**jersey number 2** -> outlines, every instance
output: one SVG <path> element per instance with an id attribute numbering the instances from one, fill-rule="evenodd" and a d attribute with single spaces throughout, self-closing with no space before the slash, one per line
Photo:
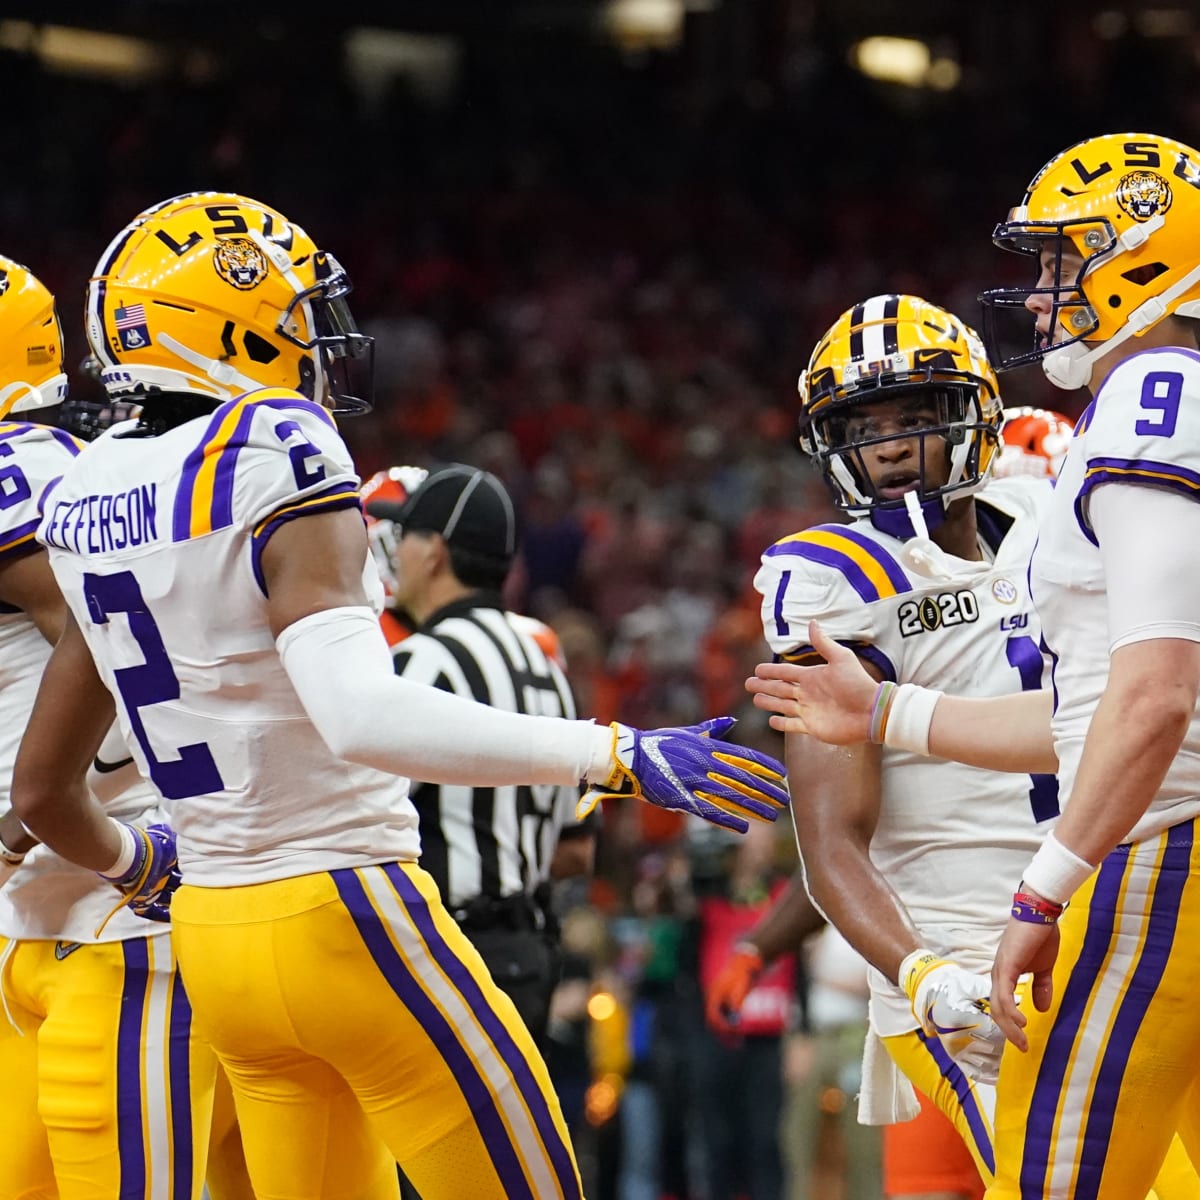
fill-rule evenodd
<path id="1" fill-rule="evenodd" d="M 1043 658 L 1037 643 L 1030 636 L 1014 635 L 1008 638 L 1006 645 L 1006 656 L 1009 664 L 1017 670 L 1020 678 L 1022 691 L 1035 691 L 1041 689 Z M 1035 821 L 1040 823 L 1060 814 L 1057 776 L 1050 774 L 1031 774 L 1030 802 Z"/>
<path id="2" fill-rule="evenodd" d="M 127 615 L 130 632 L 144 656 L 143 664 L 115 669 L 115 677 L 134 735 L 147 759 L 151 779 L 166 799 L 177 800 L 221 790 L 224 785 L 207 743 L 197 743 L 175 749 L 176 759 L 159 760 L 149 741 L 140 709 L 180 697 L 180 686 L 157 626 L 146 604 L 134 575 L 128 570 L 111 575 L 102 576 L 85 573 L 82 579 L 90 617 L 98 624 L 106 624 L 110 615 L 123 613 Z"/>

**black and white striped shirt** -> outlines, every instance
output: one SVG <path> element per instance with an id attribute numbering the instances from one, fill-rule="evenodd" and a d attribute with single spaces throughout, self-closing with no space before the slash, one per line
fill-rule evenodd
<path id="1" fill-rule="evenodd" d="M 453 908 L 481 895 L 498 898 L 522 892 L 529 894 L 549 877 L 550 863 L 561 831 L 579 827 L 574 813 L 580 790 L 573 786 L 552 785 L 473 787 L 413 781 L 411 796 L 420 816 L 421 866 L 433 876 L 447 905 Z M 575 718 L 574 698 L 563 672 L 526 630 L 518 627 L 493 593 L 477 592 L 436 612 L 419 630 L 393 648 L 395 671 L 407 678 L 507 711 Z"/>

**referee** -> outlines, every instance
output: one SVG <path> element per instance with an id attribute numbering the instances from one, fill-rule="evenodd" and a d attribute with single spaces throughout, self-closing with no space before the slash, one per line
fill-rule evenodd
<path id="1" fill-rule="evenodd" d="M 368 502 L 368 515 L 397 524 L 394 552 L 395 604 L 409 616 L 416 632 L 393 647 L 395 671 L 407 678 L 511 711 L 573 718 L 575 704 L 546 626 L 505 610 L 499 594 L 517 549 L 517 526 L 513 502 L 499 479 L 484 470 L 457 464 L 433 470 L 401 505 Z M 595 839 L 593 821 L 576 822 L 577 788 L 548 785 L 473 788 L 413 781 L 412 798 L 419 812 L 423 868 L 433 876 L 452 915 L 480 953 L 497 984 L 510 996 L 537 1042 L 544 1048 L 550 998 L 559 977 L 558 930 L 548 900 L 551 879 L 591 872 Z"/>

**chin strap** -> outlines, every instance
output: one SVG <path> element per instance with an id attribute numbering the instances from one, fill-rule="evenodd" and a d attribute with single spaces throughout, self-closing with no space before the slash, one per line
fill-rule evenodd
<path id="1" fill-rule="evenodd" d="M 921 577 L 937 581 L 969 581 L 991 569 L 992 565 L 989 561 L 970 561 L 947 553 L 930 538 L 924 515 L 914 490 L 905 494 L 904 498 L 907 511 L 916 535 L 905 542 L 899 554 L 902 563 L 913 573 Z"/>
<path id="2" fill-rule="evenodd" d="M 227 397 L 262 387 L 261 383 L 242 374 L 227 362 L 208 358 L 189 348 L 167 333 L 158 333 L 155 340 L 178 357 L 199 370 L 208 378 L 226 391 Z"/>

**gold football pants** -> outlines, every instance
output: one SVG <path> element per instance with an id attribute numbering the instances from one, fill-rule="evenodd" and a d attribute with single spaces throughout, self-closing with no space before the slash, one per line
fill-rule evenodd
<path id="1" fill-rule="evenodd" d="M 227 889 L 182 887 L 173 899 L 173 934 L 199 1031 L 211 1042 L 232 1083 L 250 1176 L 259 1200 L 352 1200 L 378 1194 L 399 1161 L 424 1200 L 579 1200 L 580 1184 L 570 1140 L 543 1061 L 513 1005 L 493 982 L 481 959 L 445 910 L 430 877 L 413 863 L 393 863 Z"/>
<path id="2" fill-rule="evenodd" d="M 169 937 L 157 936 L 103 944 L 0 939 L 0 1065 L 0 1198 L 12 1200 L 198 1200 L 202 1187 L 216 1059 L 192 1034 L 190 1009 L 172 960 Z"/>

